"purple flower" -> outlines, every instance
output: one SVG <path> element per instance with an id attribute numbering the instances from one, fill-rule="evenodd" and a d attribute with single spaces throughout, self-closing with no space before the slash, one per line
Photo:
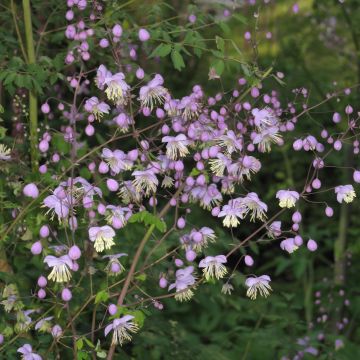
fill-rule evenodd
<path id="1" fill-rule="evenodd" d="M 279 190 L 276 195 L 276 198 L 279 199 L 279 206 L 282 208 L 290 208 L 295 206 L 295 204 L 299 199 L 299 193 L 295 191 L 285 190 Z"/>
<path id="2" fill-rule="evenodd" d="M 281 221 L 274 221 L 267 229 L 268 233 L 267 233 L 270 238 L 275 238 L 280 236 L 281 234 Z"/>
<path id="3" fill-rule="evenodd" d="M 281 241 L 280 245 L 281 249 L 288 252 L 288 253 L 292 253 L 298 249 L 298 247 L 295 243 L 294 238 L 289 238 L 282 241 Z"/>
<path id="4" fill-rule="evenodd" d="M 230 175 L 239 179 L 239 181 L 244 181 L 242 180 L 246 177 L 248 181 L 249 180 L 251 179 L 251 174 L 253 173 L 257 173 L 261 168 L 261 164 L 259 160 L 254 157 L 246 155 L 239 161 L 232 164 L 228 166 L 228 170 Z"/>
<path id="5" fill-rule="evenodd" d="M 106 77 L 104 82 L 107 87 L 105 91 L 106 94 L 109 100 L 111 100 L 115 102 L 119 105 L 120 104 L 126 104 L 126 99 L 128 96 L 129 91 L 130 87 L 124 80 L 125 79 L 125 75 L 121 72 L 110 76 L 111 77 Z"/>
<path id="6" fill-rule="evenodd" d="M 149 195 L 156 192 L 157 187 L 159 182 L 155 174 L 153 169 L 148 169 L 143 171 L 137 170 L 139 171 L 134 171 L 132 174 L 135 178 L 132 183 L 136 191 L 140 192 L 144 191 L 146 195 Z"/>
<path id="7" fill-rule="evenodd" d="M 280 134 L 277 132 L 279 132 L 279 128 L 275 126 L 273 126 L 262 130 L 261 131 L 260 133 L 256 133 L 254 137 L 253 138 L 253 144 L 258 145 L 258 148 L 260 152 L 270 152 L 271 150 L 271 144 L 273 143 L 278 144 L 278 145 L 282 143 L 282 139 Z"/>
<path id="8" fill-rule="evenodd" d="M 112 225 L 115 229 L 123 228 L 126 224 L 128 219 L 131 217 L 132 213 L 131 209 L 127 207 L 124 207 L 109 205 L 105 208 L 109 211 L 109 215 L 106 218 L 107 222 Z"/>
<path id="9" fill-rule="evenodd" d="M 352 185 L 340 185 L 335 188 L 335 192 L 337 195 L 337 200 L 340 204 L 343 201 L 347 203 L 351 203 L 356 196 L 355 190 L 354 189 Z"/>
<path id="10" fill-rule="evenodd" d="M 48 207 L 49 208 L 48 212 L 52 212 L 51 218 L 53 219 L 55 213 L 58 217 L 59 221 L 60 221 L 65 218 L 69 215 L 70 204 L 75 202 L 71 200 L 71 196 L 65 193 L 64 189 L 62 187 L 58 187 L 54 190 L 53 195 L 50 195 L 44 199 L 43 204 L 44 207 Z"/>
<path id="11" fill-rule="evenodd" d="M 2 144 L 0 144 L 0 160 L 5 161 L 7 161 L 11 159 L 11 151 L 6 145 Z"/>
<path id="12" fill-rule="evenodd" d="M 189 151 L 186 146 L 189 145 L 190 142 L 184 134 L 180 134 L 174 137 L 172 136 L 166 136 L 162 138 L 162 143 L 167 143 L 166 148 L 166 154 L 170 159 L 175 160 L 179 157 L 183 157 L 187 155 Z"/>
<path id="13" fill-rule="evenodd" d="M 56 282 L 60 282 L 60 283 L 69 281 L 71 278 L 71 274 L 69 270 L 70 269 L 72 269 L 73 265 L 72 261 L 68 255 L 64 255 L 60 257 L 56 257 L 51 255 L 45 257 L 44 261 L 48 266 L 53 268 L 51 272 L 48 276 L 48 279 Z"/>
<path id="14" fill-rule="evenodd" d="M 124 152 L 120 150 L 116 150 L 112 151 L 108 148 L 104 148 L 102 151 L 102 155 L 101 156 L 109 166 L 112 171 L 116 174 L 118 174 L 122 171 L 126 170 L 130 170 L 133 164 L 133 162 L 129 160 L 127 156 Z"/>
<path id="15" fill-rule="evenodd" d="M 17 349 L 17 353 L 18 352 L 22 354 L 22 359 L 25 360 L 42 360 L 42 357 L 39 355 L 33 352 L 32 347 L 30 344 L 24 344 L 23 346 Z"/>
<path id="16" fill-rule="evenodd" d="M 113 346 L 118 344 L 122 345 L 125 341 L 131 341 L 131 337 L 130 333 L 136 333 L 139 328 L 137 324 L 133 322 L 134 316 L 130 315 L 126 315 L 114 320 L 111 324 L 107 325 L 104 332 L 106 337 L 113 330 L 112 342 Z"/>
<path id="17" fill-rule="evenodd" d="M 141 101 L 142 107 L 147 107 L 153 110 L 154 104 L 162 104 L 168 95 L 168 90 L 162 86 L 164 82 L 163 76 L 156 74 L 155 76 L 147 85 L 140 88 L 139 99 Z"/>
<path id="18" fill-rule="evenodd" d="M 131 181 L 124 181 L 119 191 L 119 195 L 122 199 L 123 203 L 128 204 L 131 202 L 135 202 L 136 203 L 140 202 L 142 194 L 142 191 L 139 192 L 133 185 Z"/>
<path id="19" fill-rule="evenodd" d="M 265 109 L 259 110 L 258 108 L 254 108 L 252 111 L 252 115 L 254 116 L 254 123 L 256 127 L 260 130 L 268 127 L 275 126 L 278 124 L 279 120 L 271 108 L 266 107 Z"/>
<path id="20" fill-rule="evenodd" d="M 193 295 L 194 294 L 191 289 L 189 287 L 195 284 L 195 278 L 192 274 L 194 270 L 193 266 L 189 266 L 185 268 L 177 270 L 175 274 L 176 278 L 175 282 L 173 283 L 169 286 L 169 290 L 176 289 L 176 292 L 175 299 L 181 301 L 186 301 L 190 299 Z"/>
<path id="21" fill-rule="evenodd" d="M 251 213 L 250 221 L 255 221 L 255 218 L 260 219 L 258 220 L 264 221 L 266 218 L 266 213 L 268 208 L 266 204 L 260 200 L 257 194 L 253 192 L 249 192 L 243 199 L 238 199 L 242 203 L 246 210 L 245 211 L 245 216 L 248 212 L 252 212 Z"/>
<path id="22" fill-rule="evenodd" d="M 106 84 L 107 79 L 111 78 L 112 74 L 111 73 L 104 65 L 100 65 L 97 71 L 97 76 L 96 74 L 95 82 L 97 86 L 100 90 L 103 90 Z"/>
<path id="23" fill-rule="evenodd" d="M 89 228 L 89 237 L 90 241 L 94 242 L 94 247 L 97 252 L 101 252 L 105 250 L 106 249 L 110 249 L 116 243 L 112 240 L 115 236 L 115 232 L 110 226 L 106 225 L 105 226 L 99 227 L 93 227 Z"/>
<path id="24" fill-rule="evenodd" d="M 262 275 L 258 277 L 253 276 L 246 279 L 245 284 L 248 288 L 246 295 L 252 299 L 253 300 L 255 300 L 257 296 L 257 292 L 259 291 L 260 295 L 266 298 L 268 296 L 269 296 L 271 290 L 272 290 L 270 285 L 268 284 L 271 280 L 269 276 L 267 275 Z"/>
<path id="25" fill-rule="evenodd" d="M 109 262 L 105 270 L 111 275 L 116 275 L 121 273 L 125 269 L 118 259 L 124 256 L 128 256 L 128 254 L 124 253 L 117 253 L 119 254 L 106 255 L 101 258 L 105 259 L 109 259 Z"/>
<path id="26" fill-rule="evenodd" d="M 223 278 L 226 274 L 227 273 L 227 269 L 223 264 L 227 262 L 227 260 L 226 256 L 222 255 L 218 255 L 214 257 L 212 256 L 208 256 L 200 261 L 199 266 L 199 268 L 203 268 L 203 272 L 206 279 L 207 280 L 208 280 L 215 277 L 217 279 Z"/>
<path id="27" fill-rule="evenodd" d="M 226 152 L 227 150 L 228 154 L 232 154 L 235 151 L 241 151 L 243 147 L 243 141 L 242 137 L 238 138 L 236 136 L 234 132 L 235 131 L 229 130 L 226 134 L 222 135 L 218 138 L 219 145 L 226 148 Z"/>
<path id="28" fill-rule="evenodd" d="M 224 217 L 223 224 L 226 227 L 237 227 L 239 223 L 239 219 L 243 219 L 245 215 L 247 210 L 242 201 L 240 201 L 237 199 L 233 199 L 228 202 L 228 204 L 223 206 L 219 214 L 218 213 L 218 217 Z"/>
<path id="29" fill-rule="evenodd" d="M 197 186 L 191 189 L 190 192 L 190 196 L 192 201 L 199 201 L 202 208 L 210 210 L 213 206 L 217 206 L 221 202 L 223 198 L 220 192 L 217 188 L 215 184 L 210 184 L 209 186 L 205 185 L 201 186 Z"/>
<path id="30" fill-rule="evenodd" d="M 96 119 L 101 120 L 104 114 L 109 114 L 110 108 L 110 106 L 104 102 L 100 102 L 98 98 L 96 97 L 92 97 L 86 101 L 84 106 L 86 111 L 92 113 L 95 117 Z"/>
<path id="31" fill-rule="evenodd" d="M 50 328 L 50 322 L 53 318 L 53 316 L 51 316 L 42 319 L 35 324 L 35 330 L 44 331 L 42 332 L 47 332 Z"/>
<path id="32" fill-rule="evenodd" d="M 210 167 L 212 171 L 215 175 L 220 177 L 224 175 L 225 168 L 226 170 L 227 168 L 229 172 L 233 175 L 237 173 L 239 169 L 237 168 L 236 164 L 232 164 L 232 159 L 227 156 L 221 153 L 218 153 L 215 159 L 210 159 L 209 161 Z"/>
<path id="33" fill-rule="evenodd" d="M 63 335 L 63 331 L 60 325 L 54 325 L 51 330 L 51 335 L 52 335 L 54 339 L 58 339 Z"/>

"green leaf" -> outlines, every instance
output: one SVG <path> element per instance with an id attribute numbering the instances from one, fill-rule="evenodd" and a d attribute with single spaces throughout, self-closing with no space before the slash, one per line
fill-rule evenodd
<path id="1" fill-rule="evenodd" d="M 156 229 L 157 229 L 161 232 L 165 232 L 166 230 L 166 224 L 165 222 L 154 215 L 145 210 L 140 212 L 139 212 L 131 216 L 129 220 L 128 219 L 129 223 L 134 223 L 138 222 L 143 223 L 146 225 L 155 225 Z"/>
<path id="2" fill-rule="evenodd" d="M 101 350 L 103 351 L 100 351 L 96 353 L 97 357 L 101 358 L 102 359 L 106 358 L 107 355 L 105 351 Z"/>
<path id="3" fill-rule="evenodd" d="M 101 302 L 105 302 L 109 299 L 109 295 L 107 291 L 105 290 L 103 290 L 101 291 L 96 294 L 95 303 L 96 304 L 100 303 Z"/>
<path id="4" fill-rule="evenodd" d="M 185 67 L 185 64 L 182 55 L 178 51 L 174 49 L 171 53 L 171 58 L 175 69 L 179 71 L 181 71 L 181 69 Z"/>
<path id="5" fill-rule="evenodd" d="M 135 279 L 136 279 L 143 282 L 144 281 L 146 280 L 147 276 L 145 273 L 141 273 L 143 274 L 140 274 L 136 276 L 135 275 Z"/>
<path id="6" fill-rule="evenodd" d="M 224 61 L 220 60 L 219 60 L 212 66 L 215 70 L 217 75 L 221 76 L 222 72 L 223 73 L 225 66 Z"/>
<path id="7" fill-rule="evenodd" d="M 80 338 L 76 341 L 76 347 L 79 351 L 80 350 L 83 348 L 83 340 L 84 339 Z"/>
<path id="8" fill-rule="evenodd" d="M 85 337 L 83 338 L 85 342 L 89 347 L 94 348 L 95 348 L 95 346 L 90 340 Z"/>
<path id="9" fill-rule="evenodd" d="M 222 37 L 216 36 L 216 38 L 215 39 L 218 50 L 219 50 L 223 53 L 225 50 L 225 43 L 224 39 L 220 38 Z"/>
<path id="10" fill-rule="evenodd" d="M 170 54 L 172 47 L 172 45 L 170 44 L 161 43 L 160 45 L 156 47 L 150 55 L 149 57 L 151 58 L 157 56 L 164 57 Z"/>

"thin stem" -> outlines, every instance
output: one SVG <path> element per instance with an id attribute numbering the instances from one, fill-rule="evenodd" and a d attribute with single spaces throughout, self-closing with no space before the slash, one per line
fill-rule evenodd
<path id="1" fill-rule="evenodd" d="M 16 12 L 16 8 L 14 2 L 14 0 L 11 0 L 11 11 L 16 32 L 18 39 L 19 45 L 25 62 L 28 62 L 28 58 L 25 49 L 22 38 L 19 28 L 17 20 Z"/>
<path id="2" fill-rule="evenodd" d="M 31 90 L 29 94 L 29 112 L 30 146 L 31 164 L 33 173 L 37 172 L 38 166 L 38 158 L 37 139 L 38 117 L 38 106 L 37 97 L 35 91 Z M 27 51 L 28 63 L 32 64 L 36 62 L 34 45 L 32 23 L 30 3 L 30 0 L 23 0 L 23 7 L 25 30 L 25 34 Z"/>

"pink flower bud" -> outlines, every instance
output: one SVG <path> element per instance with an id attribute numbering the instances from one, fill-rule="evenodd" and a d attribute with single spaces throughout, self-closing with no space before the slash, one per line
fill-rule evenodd
<path id="1" fill-rule="evenodd" d="M 167 278 L 161 277 L 159 281 L 159 284 L 160 288 L 166 288 L 166 287 L 168 283 L 166 279 Z"/>
<path id="2" fill-rule="evenodd" d="M 119 186 L 119 184 L 116 180 L 112 179 L 107 179 L 106 183 L 107 187 L 109 190 L 114 192 L 118 190 Z"/>
<path id="3" fill-rule="evenodd" d="M 139 36 L 140 41 L 145 42 L 149 40 L 150 38 L 150 33 L 145 29 L 141 28 L 138 33 L 138 38 Z"/>
<path id="4" fill-rule="evenodd" d="M 100 40 L 99 44 L 101 48 L 107 48 L 109 45 L 109 41 L 106 39 L 104 38 Z"/>
<path id="5" fill-rule="evenodd" d="M 303 240 L 301 236 L 297 235 L 294 237 L 294 244 L 297 246 L 301 246 L 303 244 Z"/>
<path id="6" fill-rule="evenodd" d="M 320 189 L 321 187 L 321 181 L 317 178 L 315 179 L 314 179 L 312 183 L 312 187 L 315 189 Z"/>
<path id="7" fill-rule="evenodd" d="M 110 304 L 108 308 L 108 311 L 111 316 L 115 315 L 117 312 L 117 306 L 114 304 Z"/>
<path id="8" fill-rule="evenodd" d="M 317 243 L 314 240 L 310 239 L 309 240 L 307 243 L 307 246 L 308 250 L 314 252 L 312 251 L 316 251 L 318 246 L 317 247 Z"/>
<path id="9" fill-rule="evenodd" d="M 29 183 L 31 184 L 27 184 L 23 189 L 23 194 L 28 197 L 34 198 L 34 199 L 38 197 L 39 195 L 39 191 L 37 187 L 34 183 Z"/>
<path id="10" fill-rule="evenodd" d="M 176 260 L 175 258 L 175 265 L 178 267 L 184 266 L 182 265 L 184 264 L 182 260 L 177 258 Z"/>
<path id="11" fill-rule="evenodd" d="M 341 115 L 339 113 L 335 112 L 333 115 L 333 118 L 332 119 L 334 123 L 339 123 L 341 120 Z"/>
<path id="12" fill-rule="evenodd" d="M 85 132 L 87 136 L 91 136 L 94 135 L 95 131 L 95 128 L 92 126 L 94 125 L 88 124 L 85 129 Z"/>
<path id="13" fill-rule="evenodd" d="M 355 170 L 353 174 L 353 179 L 356 183 L 360 183 L 360 172 L 359 170 Z"/>
<path id="14" fill-rule="evenodd" d="M 47 279 L 43 276 L 40 276 L 37 281 L 38 286 L 42 288 L 46 287 L 47 283 Z"/>
<path id="15" fill-rule="evenodd" d="M 48 103 L 44 103 L 43 105 L 42 103 L 41 110 L 44 114 L 48 114 L 50 111 L 50 107 Z"/>
<path id="16" fill-rule="evenodd" d="M 40 290 L 39 288 L 37 295 L 39 299 L 44 299 L 46 296 L 46 292 L 45 290 L 41 288 Z"/>
<path id="17" fill-rule="evenodd" d="M 74 245 L 69 249 L 68 256 L 73 260 L 78 260 L 81 256 L 81 251 L 79 247 L 75 245 Z"/>
<path id="18" fill-rule="evenodd" d="M 112 31 L 113 35 L 117 37 L 121 37 L 122 33 L 123 33 L 123 29 L 122 29 L 121 25 L 117 24 L 112 28 Z"/>
<path id="19" fill-rule="evenodd" d="M 177 222 L 177 226 L 179 229 L 183 229 L 185 227 L 186 223 L 185 219 L 181 217 L 180 217 Z"/>
<path id="20" fill-rule="evenodd" d="M 31 247 L 31 252 L 33 255 L 37 255 L 41 254 L 42 250 L 42 245 L 40 241 L 36 241 L 38 242 L 33 243 Z"/>
<path id="21" fill-rule="evenodd" d="M 47 225 L 43 225 L 40 229 L 39 233 L 42 238 L 45 238 L 49 236 L 50 232 L 49 227 Z"/>
<path id="22" fill-rule="evenodd" d="M 72 293 L 68 288 L 64 288 L 61 293 L 61 297 L 63 301 L 67 302 L 71 300 L 72 296 Z"/>
<path id="23" fill-rule="evenodd" d="M 191 262 L 195 260 L 196 259 L 196 255 L 195 251 L 191 250 L 187 250 L 186 253 L 186 257 L 187 261 Z"/>
<path id="24" fill-rule="evenodd" d="M 142 79 L 144 78 L 145 74 L 143 69 L 142 68 L 138 68 L 136 71 L 136 77 L 141 80 Z"/>
<path id="25" fill-rule="evenodd" d="M 244 259 L 245 264 L 250 267 L 253 266 L 254 262 L 253 258 L 249 255 L 246 255 Z"/>
<path id="26" fill-rule="evenodd" d="M 301 213 L 298 211 L 296 211 L 292 216 L 292 221 L 295 223 L 300 223 L 302 219 Z"/>
<path id="27" fill-rule="evenodd" d="M 333 216 L 334 212 L 332 208 L 328 206 L 327 206 L 325 210 L 325 212 L 326 216 L 331 217 Z"/>
<path id="28" fill-rule="evenodd" d="M 45 152 L 47 152 L 49 148 L 49 143 L 45 140 L 41 140 L 38 146 L 39 150 L 44 153 Z"/>
<path id="29" fill-rule="evenodd" d="M 109 166 L 103 161 L 101 161 L 99 165 L 99 169 L 98 167 L 99 173 L 104 174 L 106 174 L 109 170 Z"/>

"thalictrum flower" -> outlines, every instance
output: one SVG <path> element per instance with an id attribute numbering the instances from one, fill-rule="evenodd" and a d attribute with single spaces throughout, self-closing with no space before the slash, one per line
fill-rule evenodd
<path id="1" fill-rule="evenodd" d="M 92 97 L 86 101 L 84 106 L 86 111 L 92 113 L 95 117 L 96 119 L 101 120 L 104 114 L 109 114 L 110 108 L 110 106 L 104 102 L 100 102 L 98 98 L 96 97 Z"/>
<path id="2" fill-rule="evenodd" d="M 130 87 L 124 80 L 125 79 L 125 75 L 121 72 L 120 72 L 105 78 L 105 83 L 107 87 L 105 91 L 106 94 L 108 99 L 113 101 L 117 103 L 118 104 L 125 104 L 128 94 Z"/>
<path id="3" fill-rule="evenodd" d="M 267 233 L 270 238 L 275 238 L 280 236 L 281 234 L 281 221 L 274 221 L 274 222 L 270 224 L 267 228 L 268 233 Z"/>
<path id="4" fill-rule="evenodd" d="M 0 160 L 6 161 L 11 159 L 11 149 L 9 149 L 6 145 L 2 144 L 0 144 Z"/>
<path id="5" fill-rule="evenodd" d="M 234 199 L 229 201 L 227 205 L 224 205 L 218 215 L 218 217 L 224 217 L 223 224 L 226 227 L 237 227 L 239 223 L 239 219 L 243 219 L 245 215 L 247 210 L 243 203 L 237 199 Z"/>
<path id="6" fill-rule="evenodd" d="M 136 178 L 133 181 L 133 185 L 138 192 L 140 192 L 144 191 L 145 195 L 149 195 L 156 192 L 156 191 L 158 184 L 158 180 L 152 169 L 143 170 L 143 171 L 137 170 L 139 171 L 135 171 L 131 174 Z"/>
<path id="7" fill-rule="evenodd" d="M 101 252 L 105 250 L 106 249 L 110 249 L 116 243 L 112 240 L 115 236 L 115 232 L 110 226 L 106 225 L 105 226 L 99 227 L 93 227 L 89 228 L 89 237 L 90 241 L 94 242 L 94 247 L 97 252 Z"/>
<path id="8" fill-rule="evenodd" d="M 241 151 L 243 147 L 243 139 L 240 137 L 239 139 L 236 135 L 233 130 L 229 130 L 226 134 L 222 135 L 218 138 L 219 145 L 226 148 L 227 154 L 231 154 L 235 151 Z"/>
<path id="9" fill-rule="evenodd" d="M 288 253 L 292 253 L 298 249 L 298 246 L 295 244 L 294 239 L 295 238 L 289 238 L 282 241 L 281 241 L 280 245 L 281 249 L 287 251 Z"/>
<path id="10" fill-rule="evenodd" d="M 68 255 L 64 255 L 60 257 L 56 257 L 51 255 L 45 257 L 44 261 L 48 266 L 53 268 L 49 275 L 48 274 L 48 279 L 56 282 L 60 282 L 60 283 L 69 281 L 71 278 L 71 274 L 69 270 L 70 269 L 72 269 L 73 265 L 72 261 Z"/>
<path id="11" fill-rule="evenodd" d="M 21 358 L 24 360 L 42 360 L 42 357 L 39 355 L 33 352 L 32 347 L 30 344 L 24 344 L 23 346 L 17 349 L 17 353 L 18 352 L 22 354 Z"/>
<path id="12" fill-rule="evenodd" d="M 255 218 L 260 219 L 258 220 L 264 221 L 266 218 L 266 213 L 268 208 L 266 204 L 260 200 L 257 194 L 253 192 L 247 194 L 244 198 L 240 200 L 245 207 L 246 209 L 246 214 L 251 211 L 251 215 L 250 220 L 255 222 Z"/>
<path id="13" fill-rule="evenodd" d="M 142 107 L 147 107 L 153 109 L 154 105 L 163 103 L 168 94 L 168 90 L 162 86 L 164 82 L 163 76 L 156 74 L 155 76 L 147 85 L 140 88 L 139 99 L 141 101 Z"/>
<path id="14" fill-rule="evenodd" d="M 175 274 L 176 278 L 175 282 L 169 286 L 169 290 L 176 289 L 176 292 L 175 299 L 181 301 L 186 301 L 190 299 L 193 295 L 193 291 L 189 287 L 195 284 L 195 278 L 192 274 L 194 270 L 193 266 L 189 266 L 185 268 L 177 270 Z"/>
<path id="15" fill-rule="evenodd" d="M 279 120 L 273 111 L 273 110 L 268 107 L 265 108 L 260 110 L 258 108 L 254 108 L 252 111 L 252 115 L 254 116 L 254 123 L 256 127 L 260 130 L 269 127 L 274 126 L 278 124 Z"/>
<path id="16" fill-rule="evenodd" d="M 125 341 L 131 341 L 131 337 L 130 333 L 136 333 L 139 328 L 137 324 L 133 322 L 134 316 L 130 315 L 126 315 L 114 320 L 111 324 L 107 325 L 104 332 L 106 337 L 113 330 L 112 342 L 113 346 L 118 344 L 122 345 Z"/>
<path id="17" fill-rule="evenodd" d="M 109 262 L 105 269 L 109 274 L 114 275 L 120 274 L 125 269 L 118 259 L 124 256 L 128 256 L 128 254 L 124 253 L 117 253 L 119 254 L 107 255 L 103 256 L 103 259 L 109 259 Z M 114 263 L 118 269 L 118 271 L 116 272 L 112 271 L 114 267 Z"/>
<path id="18" fill-rule="evenodd" d="M 260 152 L 270 152 L 271 150 L 271 144 L 273 143 L 277 144 L 281 144 L 282 140 L 281 136 L 279 133 L 279 128 L 275 126 L 273 126 L 262 130 L 261 132 L 256 134 L 253 139 L 253 143 L 258 145 L 258 148 Z"/>
<path id="19" fill-rule="evenodd" d="M 283 208 L 290 208 L 294 207 L 296 203 L 299 199 L 299 193 L 295 191 L 287 190 L 279 190 L 276 195 L 276 198 L 279 199 L 279 206 Z"/>
<path id="20" fill-rule="evenodd" d="M 335 192 L 337 196 L 337 200 L 340 204 L 343 201 L 347 203 L 351 203 L 356 196 L 356 195 L 355 191 L 352 185 L 340 185 L 335 188 Z"/>
<path id="21" fill-rule="evenodd" d="M 174 137 L 172 136 L 166 136 L 162 138 L 162 142 L 167 144 L 166 147 L 166 154 L 170 159 L 175 160 L 179 157 L 183 157 L 190 153 L 186 146 L 190 143 L 187 138 L 184 134 L 180 134 Z"/>
<path id="22" fill-rule="evenodd" d="M 199 266 L 201 268 L 203 268 L 203 272 L 206 279 L 207 280 L 208 280 L 215 277 L 217 279 L 223 278 L 226 274 L 227 273 L 227 269 L 223 264 L 227 262 L 226 256 L 222 255 L 218 255 L 214 257 L 212 256 L 208 256 L 200 261 Z"/>
<path id="23" fill-rule="evenodd" d="M 133 164 L 133 162 L 128 159 L 126 154 L 122 151 L 120 150 L 116 150 L 112 151 L 108 148 L 104 148 L 102 151 L 102 155 L 101 156 L 109 166 L 112 171 L 116 174 L 118 174 L 122 171 L 126 170 L 130 170 Z"/>
<path id="24" fill-rule="evenodd" d="M 269 296 L 271 290 L 272 290 L 270 285 L 268 284 L 271 280 L 269 276 L 267 275 L 262 275 L 258 277 L 252 276 L 254 277 L 248 277 L 245 282 L 245 285 L 248 287 L 247 294 L 245 294 L 253 300 L 257 298 L 257 292 L 259 292 L 261 296 L 265 297 L 265 298 Z"/>

